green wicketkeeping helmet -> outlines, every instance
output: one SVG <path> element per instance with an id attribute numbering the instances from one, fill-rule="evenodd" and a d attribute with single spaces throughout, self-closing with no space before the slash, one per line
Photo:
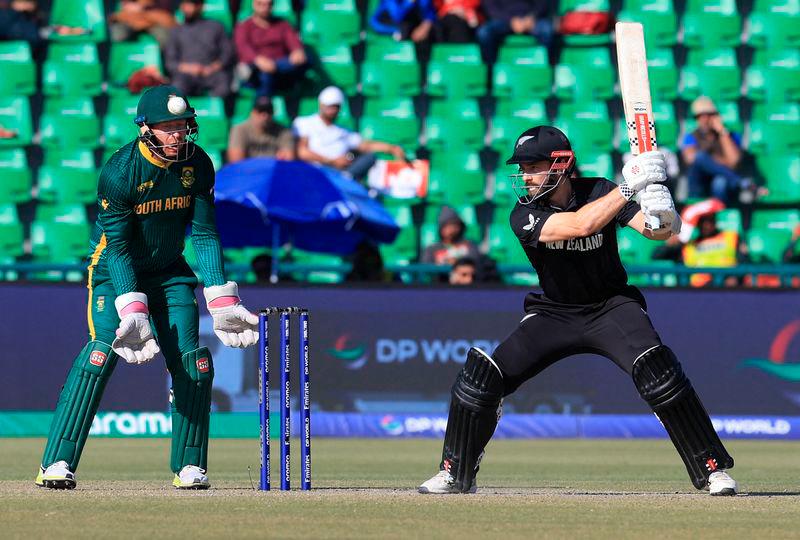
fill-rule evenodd
<path id="1" fill-rule="evenodd" d="M 152 125 L 161 122 L 183 119 L 196 119 L 195 109 L 191 107 L 185 94 L 172 85 L 161 85 L 146 90 L 140 98 L 137 108 L 137 114 L 134 122 L 140 126 L 144 124 Z"/>

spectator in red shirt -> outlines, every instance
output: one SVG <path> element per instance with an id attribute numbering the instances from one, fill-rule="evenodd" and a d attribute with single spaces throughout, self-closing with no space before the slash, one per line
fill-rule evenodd
<path id="1" fill-rule="evenodd" d="M 240 64 L 237 69 L 237 75 L 248 85 L 256 88 L 258 96 L 271 96 L 277 89 L 288 86 L 301 77 L 307 66 L 307 57 L 297 33 L 288 22 L 272 15 L 273 0 L 253 0 L 253 15 L 235 28 L 234 38 Z"/>

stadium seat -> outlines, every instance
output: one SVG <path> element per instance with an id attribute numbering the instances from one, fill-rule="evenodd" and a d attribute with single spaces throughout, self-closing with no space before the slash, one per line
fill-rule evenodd
<path id="1" fill-rule="evenodd" d="M 541 46 L 527 47 L 512 47 L 504 46 L 500 50 L 497 62 L 494 64 L 493 77 L 493 95 L 498 98 L 519 97 L 546 99 L 550 95 L 552 87 L 552 69 L 549 64 L 547 49 Z"/>
<path id="2" fill-rule="evenodd" d="M 61 42 L 102 42 L 107 40 L 106 17 L 103 0 L 54 0 L 51 9 L 49 24 L 84 28 L 88 30 L 87 34 L 68 36 L 54 33 L 48 38 L 52 41 Z"/>
<path id="3" fill-rule="evenodd" d="M 729 208 L 719 211 L 716 215 L 716 220 L 717 226 L 720 230 L 737 232 L 740 236 L 743 232 L 743 226 L 741 212 L 738 208 Z"/>
<path id="4" fill-rule="evenodd" d="M 0 204 L 0 258 L 18 257 L 24 254 L 24 230 L 23 225 L 19 218 L 17 209 L 14 204 Z"/>
<path id="5" fill-rule="evenodd" d="M 571 11 L 606 12 L 610 11 L 609 0 L 560 0 L 559 5 L 561 14 Z M 569 46 L 590 46 L 603 45 L 609 43 L 611 37 L 609 32 L 605 34 L 567 34 L 563 36 L 565 44 Z"/>
<path id="6" fill-rule="evenodd" d="M 493 222 L 488 229 L 488 255 L 498 262 L 498 264 L 530 264 L 524 251 L 516 235 L 509 225 L 509 221 L 508 212 L 502 212 L 502 215 L 498 215 L 496 210 Z"/>
<path id="7" fill-rule="evenodd" d="M 778 264 L 782 263 L 782 259 L 783 253 L 788 246 L 791 238 L 791 231 L 784 229 L 765 229 L 751 228 L 747 234 L 747 247 L 751 261 L 755 263 L 773 263 Z"/>
<path id="8" fill-rule="evenodd" d="M 23 203 L 32 200 L 31 189 L 32 185 L 31 172 L 24 149 L 18 148 L 4 148 L 0 150 L 0 171 L 2 171 L 2 181 L 0 181 L 0 205 Z"/>
<path id="9" fill-rule="evenodd" d="M 796 101 L 800 100 L 800 50 L 796 48 L 791 49 L 760 51 L 756 51 L 752 63 L 746 72 L 745 77 L 746 96 L 753 101 L 769 101 L 777 103 Z"/>
<path id="10" fill-rule="evenodd" d="M 231 34 L 233 25 L 232 24 L 233 20 L 228 0 L 204 0 L 202 14 L 204 18 L 217 21 L 221 23 L 229 35 Z M 184 21 L 183 14 L 179 9 L 175 14 L 176 21 L 181 25 Z M 252 4 L 251 0 L 244 0 L 242 3 L 250 6 L 250 10 L 252 14 Z"/>
<path id="11" fill-rule="evenodd" d="M 702 49 L 689 51 L 687 62 L 682 71 L 681 77 L 682 99 L 691 100 L 701 95 L 706 95 L 717 101 L 738 99 L 741 95 L 741 76 L 735 52 L 731 47 L 709 50 Z"/>
<path id="12" fill-rule="evenodd" d="M 19 95 L 33 95 L 36 91 L 36 66 L 33 60 L 29 44 L 24 41 L 0 41 L 0 70 L 4 74 L 0 79 L 0 96 Z"/>
<path id="13" fill-rule="evenodd" d="M 319 86 L 324 87 L 330 85 L 338 86 L 345 94 L 354 94 L 356 90 L 358 81 L 357 68 L 354 62 L 350 46 L 345 44 L 327 44 L 317 49 L 316 55 L 319 60 L 316 73 L 321 79 Z"/>
<path id="14" fill-rule="evenodd" d="M 800 47 L 800 13 L 798 9 L 800 2 L 792 0 L 786 2 L 767 1 L 763 3 L 770 4 L 759 9 L 758 2 L 748 17 L 746 27 L 745 40 L 748 45 L 757 49 L 775 49 Z"/>
<path id="15" fill-rule="evenodd" d="M 502 117 L 509 118 L 524 118 L 530 123 L 530 127 L 540 124 L 548 123 L 548 119 L 544 102 L 540 100 L 534 100 L 523 98 L 513 98 L 515 99 L 498 100 L 495 109 L 494 118 Z"/>
<path id="16" fill-rule="evenodd" d="M 238 124 L 248 119 L 254 103 L 254 98 L 250 96 L 240 96 L 236 98 L 233 114 L 231 118 L 232 125 Z M 272 101 L 274 113 L 273 120 L 278 123 L 288 126 L 292 123 L 286 107 L 285 99 L 281 96 L 273 96 Z"/>
<path id="17" fill-rule="evenodd" d="M 44 202 L 62 204 L 90 204 L 95 202 L 97 197 L 97 189 L 98 171 L 93 167 L 82 167 L 55 165 L 44 165 L 39 168 L 37 186 L 37 200 Z"/>
<path id="18" fill-rule="evenodd" d="M 361 16 L 356 7 L 354 0 L 309 0 L 306 4 L 303 14 L 300 33 L 303 41 L 310 45 L 319 45 L 323 43 L 354 45 L 361 39 Z"/>
<path id="19" fill-rule="evenodd" d="M 97 115 L 91 98 L 77 97 L 60 98 L 52 97 L 45 101 L 43 114 L 40 118 L 39 132 L 41 145 L 50 148 L 70 148 L 74 147 L 95 148 L 99 143 L 100 130 L 99 119 Z"/>
<path id="20" fill-rule="evenodd" d="M 512 150 L 510 146 L 505 152 L 501 152 L 497 167 L 494 172 L 494 181 L 492 195 L 492 202 L 496 205 L 509 211 L 518 200 L 517 196 L 513 188 L 511 179 L 509 175 L 519 173 L 519 165 L 505 165 L 505 161 Z M 505 211 L 506 218 L 509 212 Z"/>
<path id="21" fill-rule="evenodd" d="M 93 151 L 81 148 L 76 148 L 72 149 L 50 149 L 45 151 L 44 155 L 43 166 L 55 168 L 71 168 L 85 170 L 95 170 L 95 164 Z"/>
<path id="22" fill-rule="evenodd" d="M 429 201 L 435 203 L 460 204 L 477 204 L 484 200 L 486 179 L 481 163 L 480 155 L 474 151 L 463 151 L 461 152 L 448 152 L 446 159 L 432 159 L 431 164 L 428 197 Z"/>
<path id="23" fill-rule="evenodd" d="M 555 84 L 555 95 L 560 99 L 574 102 L 601 101 L 611 98 L 614 94 L 614 86 L 616 78 L 616 68 L 612 64 L 609 49 L 602 47 L 591 47 L 589 48 L 565 48 L 562 52 L 560 62 L 555 68 L 554 76 Z"/>
<path id="24" fill-rule="evenodd" d="M 298 271 L 292 272 L 292 278 L 298 281 L 305 281 L 311 283 L 316 283 L 331 284 L 340 283 L 344 280 L 347 269 L 341 257 L 336 255 L 309 252 L 296 249 L 292 249 L 292 255 L 293 263 L 298 264 L 311 265 L 330 266 L 334 268 L 324 270 Z"/>
<path id="25" fill-rule="evenodd" d="M 476 100 L 431 100 L 429 113 L 426 118 L 425 127 L 426 146 L 433 151 L 462 149 L 467 150 L 479 150 L 483 145 L 485 129 Z"/>
<path id="26" fill-rule="evenodd" d="M 432 47 L 431 59 L 428 64 L 426 92 L 431 96 L 452 98 L 469 97 L 478 97 L 486 94 L 487 76 L 487 68 L 481 58 L 480 50 L 477 44 L 457 44 L 439 43 Z"/>
<path id="27" fill-rule="evenodd" d="M 772 230 L 782 230 L 791 231 L 800 224 L 800 210 L 794 209 L 786 210 L 758 210 L 753 213 L 751 229 Z"/>
<path id="28" fill-rule="evenodd" d="M 596 153 L 586 152 L 579 155 L 577 160 L 578 168 L 582 176 L 587 177 L 600 177 L 613 180 L 614 176 L 613 162 L 611 154 L 607 153 Z"/>
<path id="29" fill-rule="evenodd" d="M 679 141 L 679 126 L 677 116 L 671 103 L 662 101 L 654 103 L 653 108 L 653 114 L 656 125 L 656 133 L 658 146 L 674 149 L 678 147 Z M 630 146 L 625 119 L 624 116 L 620 118 L 618 123 L 619 129 L 617 141 L 617 149 L 623 154 L 630 151 Z"/>
<path id="30" fill-rule="evenodd" d="M 132 73 L 146 66 L 155 66 L 163 71 L 159 46 L 156 42 L 148 40 L 141 40 L 137 42 L 117 42 L 111 43 L 108 65 L 108 94 L 128 94 L 127 83 Z"/>
<path id="31" fill-rule="evenodd" d="M 272 13 L 273 16 L 286 20 L 295 27 L 298 19 L 297 18 L 292 6 L 292 0 L 274 0 L 273 4 Z M 252 0 L 242 0 L 237 17 L 237 22 L 241 22 L 252 16 Z"/>
<path id="32" fill-rule="evenodd" d="M 408 264 L 416 260 L 418 255 L 418 248 L 417 229 L 414 224 L 412 210 L 410 206 L 404 205 L 395 205 L 391 204 L 386 206 L 386 210 L 391 214 L 397 224 L 400 228 L 400 233 L 392 244 L 381 244 L 380 249 L 381 253 L 386 264 Z"/>
<path id="33" fill-rule="evenodd" d="M 490 147 L 502 156 L 511 151 L 519 135 L 534 125 L 529 118 L 501 115 L 495 115 L 491 122 L 490 135 Z"/>
<path id="34" fill-rule="evenodd" d="M 556 117 L 555 126 L 562 130 L 570 140 L 573 149 L 576 153 L 576 158 L 580 161 L 583 152 L 597 153 L 602 152 L 609 152 L 613 149 L 614 135 L 614 125 L 610 118 L 606 104 L 601 102 L 574 104 L 562 104 Z"/>
<path id="35" fill-rule="evenodd" d="M 688 49 L 704 48 L 737 47 L 741 42 L 741 32 L 742 28 L 741 19 L 736 6 L 736 0 L 688 0 L 683 18 L 683 43 Z"/>
<path id="36" fill-rule="evenodd" d="M 42 81 L 43 93 L 48 96 L 94 96 L 102 93 L 102 67 L 99 60 L 97 48 L 94 43 L 57 43 L 50 46 L 42 70 Z"/>
<path id="37" fill-rule="evenodd" d="M 33 136 L 30 103 L 28 97 L 18 96 L 0 96 L 0 125 L 12 130 L 16 131 L 16 136 L 11 138 L 0 139 L 0 148 L 21 147 L 31 144 L 32 136 Z"/>
<path id="38" fill-rule="evenodd" d="M 198 143 L 205 149 L 219 150 L 227 147 L 228 141 L 229 122 L 225 113 L 224 102 L 222 98 L 216 97 L 195 97 L 190 100 L 191 105 L 196 111 L 199 128 Z"/>
<path id="39" fill-rule="evenodd" d="M 622 10 L 617 17 L 618 21 L 639 22 L 643 24 L 647 52 L 657 47 L 673 47 L 677 41 L 677 18 L 672 0 L 624 0 Z"/>
<path id="40" fill-rule="evenodd" d="M 647 49 L 647 56 L 648 72 L 652 98 L 655 103 L 675 100 L 678 96 L 678 70 L 675 63 L 673 50 L 670 48 L 664 48 L 660 49 Z"/>
<path id="41" fill-rule="evenodd" d="M 363 116 L 360 121 L 360 126 L 359 131 L 364 139 L 382 141 L 388 142 L 399 145 L 407 151 L 414 150 L 418 147 L 418 140 L 420 128 L 419 121 L 415 118 L 399 118 L 387 116 Z"/>
<path id="42" fill-rule="evenodd" d="M 420 72 L 413 43 L 406 41 L 399 42 L 389 38 L 376 38 L 367 42 L 365 60 L 361 66 L 361 93 L 368 97 L 414 96 L 420 94 Z"/>
<path id="43" fill-rule="evenodd" d="M 800 131 L 797 127 L 800 120 L 800 107 L 796 104 L 780 104 L 753 108 L 753 118 L 749 124 L 748 141 L 747 147 L 749 151 L 756 155 L 764 154 L 777 155 L 800 152 Z"/>
<path id="44" fill-rule="evenodd" d="M 648 239 L 632 228 L 626 226 L 618 229 L 617 234 L 617 242 L 621 260 L 625 264 L 647 264 L 651 262 L 651 256 L 654 250 L 658 247 L 659 243 Z"/>
<path id="45" fill-rule="evenodd" d="M 759 202 L 770 203 L 789 203 L 796 204 L 800 202 L 800 157 L 794 154 L 780 155 L 761 154 L 756 157 L 756 163 L 761 174 L 766 180 L 766 186 L 770 192 L 766 195 L 759 198 Z"/>
<path id="46" fill-rule="evenodd" d="M 36 262 L 69 263 L 79 262 L 88 255 L 88 241 L 90 230 L 83 205 L 38 205 L 36 211 L 36 216 L 31 226 L 31 252 Z"/>

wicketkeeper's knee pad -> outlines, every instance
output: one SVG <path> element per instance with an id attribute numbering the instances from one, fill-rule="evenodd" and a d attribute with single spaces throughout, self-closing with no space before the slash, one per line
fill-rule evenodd
<path id="1" fill-rule="evenodd" d="M 110 345 L 99 341 L 88 342 L 75 359 L 61 392 L 51 425 L 41 465 L 46 467 L 58 461 L 66 461 L 71 471 L 76 471 L 81 454 L 106 385 L 114 369 L 118 357 L 112 350 Z"/>
<path id="2" fill-rule="evenodd" d="M 172 418 L 172 442 L 171 469 L 177 473 L 186 465 L 193 465 L 207 469 L 207 459 L 208 437 L 212 387 L 214 372 L 212 357 L 208 349 L 203 347 L 182 355 L 182 369 L 173 374 L 171 398 Z"/>
<path id="3" fill-rule="evenodd" d="M 443 450 L 442 467 L 452 475 L 458 490 L 469 492 L 485 447 L 496 429 L 499 419 L 503 394 L 503 376 L 492 358 L 482 350 L 472 347 L 468 353 L 466 361 L 452 388 L 450 408 Z"/>
<path id="4" fill-rule="evenodd" d="M 705 409 L 673 352 L 667 346 L 661 345 L 647 351 L 638 358 L 633 365 L 632 376 L 635 384 L 642 397 L 651 407 L 664 426 L 685 464 L 690 477 L 696 488 L 701 489 L 706 486 L 710 474 L 718 469 L 725 469 L 733 467 L 733 460 L 720 440 Z"/>

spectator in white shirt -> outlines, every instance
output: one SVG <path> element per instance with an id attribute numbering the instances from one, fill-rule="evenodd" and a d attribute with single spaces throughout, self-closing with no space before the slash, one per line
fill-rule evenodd
<path id="1" fill-rule="evenodd" d="M 297 156 L 300 160 L 317 163 L 335 168 L 348 174 L 355 178 L 362 179 L 375 161 L 375 152 L 389 153 L 398 160 L 406 160 L 405 153 L 400 146 L 378 141 L 365 140 L 357 133 L 335 124 L 345 97 L 340 89 L 330 85 L 319 94 L 319 112 L 313 115 L 297 118 L 293 125 L 298 142 L 297 147 Z"/>

